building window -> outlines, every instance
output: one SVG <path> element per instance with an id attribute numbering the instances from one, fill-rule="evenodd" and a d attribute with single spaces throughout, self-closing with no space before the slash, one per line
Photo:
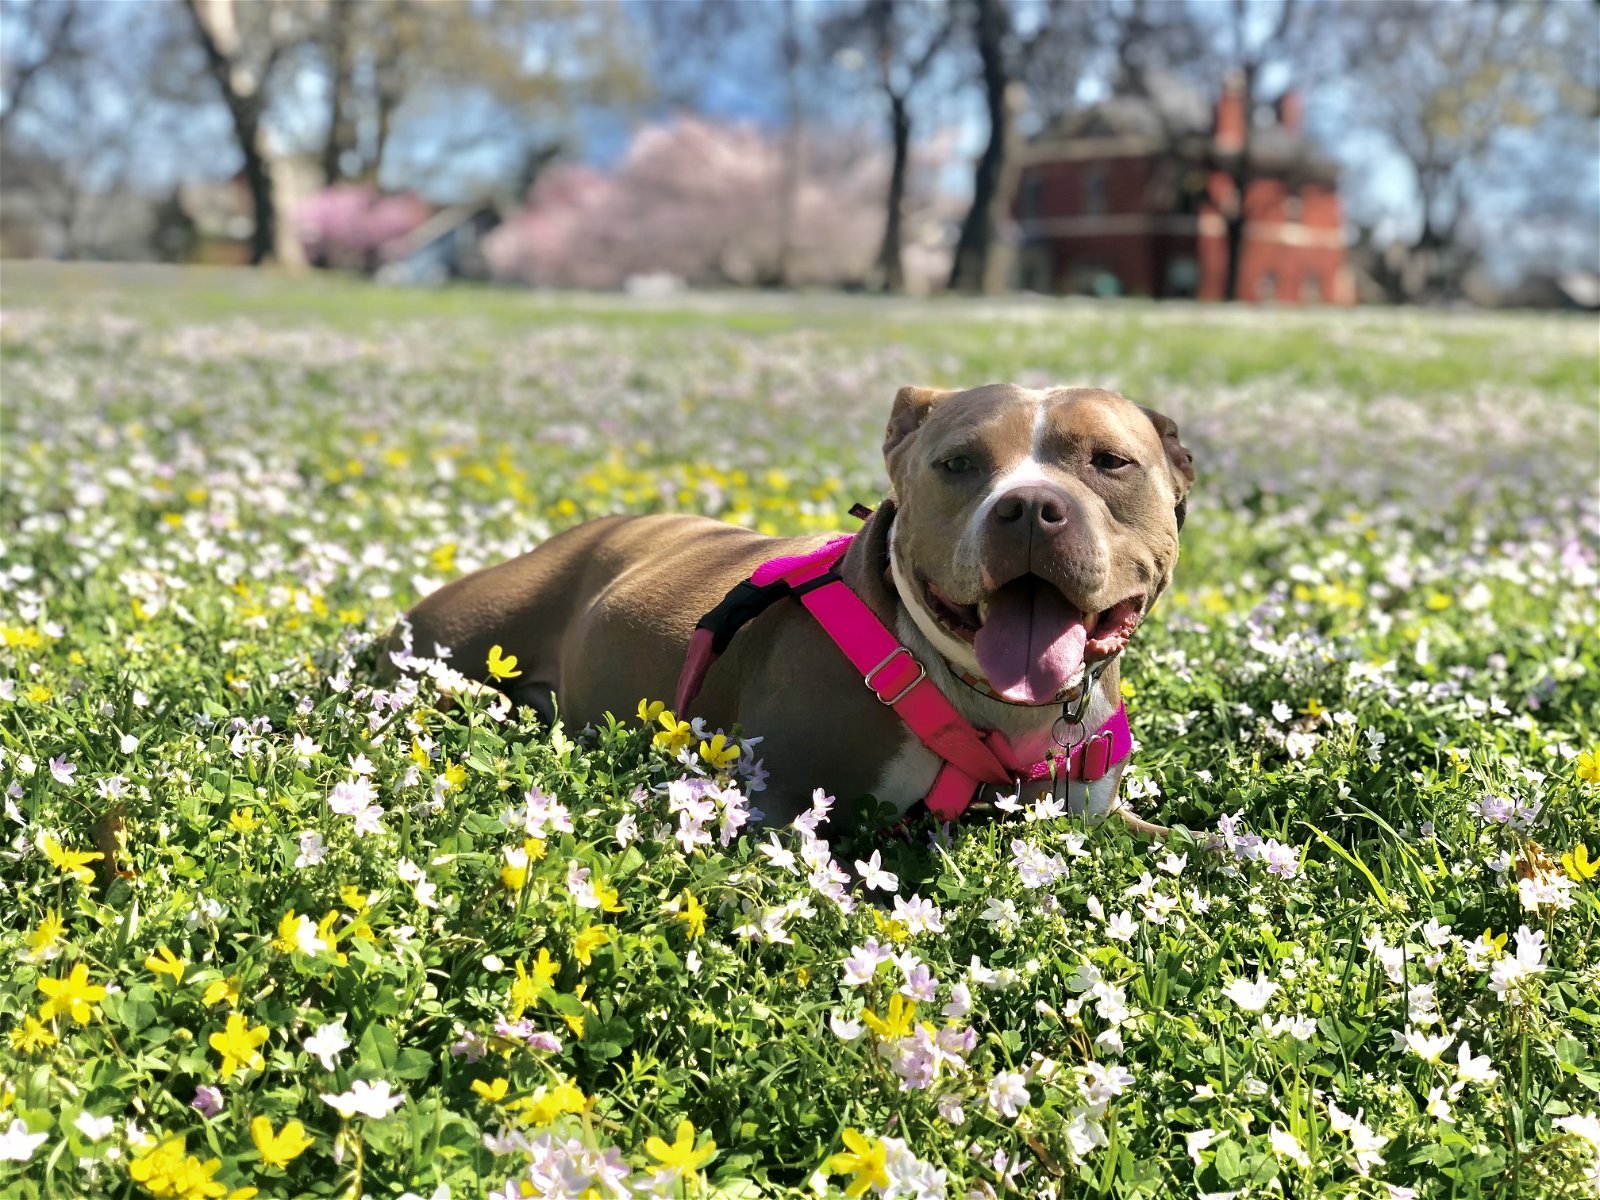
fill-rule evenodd
<path id="1" fill-rule="evenodd" d="M 1041 294 L 1052 294 L 1055 290 L 1055 275 L 1053 257 L 1048 243 L 1035 243 L 1024 246 L 1019 257 L 1019 282 L 1023 289 Z"/>
<path id="2" fill-rule="evenodd" d="M 1274 273 L 1270 270 L 1263 273 L 1257 283 L 1256 292 L 1258 301 L 1269 302 L 1275 299 L 1277 294 L 1277 279 Z"/>
<path id="3" fill-rule="evenodd" d="M 1037 172 L 1026 176 L 1022 182 L 1018 199 L 1018 217 L 1024 220 L 1039 217 L 1043 211 L 1043 179 Z"/>
<path id="4" fill-rule="evenodd" d="M 1285 218 L 1288 223 L 1299 224 L 1303 219 L 1303 207 L 1301 197 L 1297 194 L 1292 193 L 1287 196 L 1285 203 Z"/>
<path id="5" fill-rule="evenodd" d="M 1093 216 L 1105 215 L 1107 208 L 1107 183 L 1105 167 L 1097 165 L 1091 168 L 1085 178 L 1084 210 L 1086 215 Z"/>
<path id="6" fill-rule="evenodd" d="M 1093 261 L 1073 264 L 1068 276 L 1068 290 L 1074 294 L 1101 297 L 1114 297 L 1121 294 L 1123 289 L 1121 280 L 1113 270 Z"/>
<path id="7" fill-rule="evenodd" d="M 1180 183 L 1178 193 L 1178 213 L 1182 215 L 1193 215 L 1200 212 L 1206 198 L 1206 177 L 1201 171 L 1189 171 L 1183 177 Z"/>
<path id="8" fill-rule="evenodd" d="M 1301 302 L 1306 303 L 1320 303 L 1325 299 L 1320 277 L 1314 273 L 1307 273 L 1301 281 Z"/>
<path id="9" fill-rule="evenodd" d="M 1199 268 L 1197 260 L 1190 256 L 1182 256 L 1170 260 L 1167 267 L 1165 290 L 1165 295 L 1170 298 L 1192 298 L 1197 295 L 1199 279 Z"/>

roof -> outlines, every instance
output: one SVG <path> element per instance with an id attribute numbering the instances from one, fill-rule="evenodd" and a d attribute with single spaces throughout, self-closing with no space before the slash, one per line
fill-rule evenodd
<path id="1" fill-rule="evenodd" d="M 1200 90 L 1171 74 L 1149 71 L 1124 90 L 1106 100 L 1063 116 L 1030 140 L 1024 158 L 1030 162 L 1045 162 L 1060 158 L 1085 158 L 1102 154 L 1163 156 L 1230 167 L 1235 157 L 1218 149 L 1213 140 L 1214 106 Z M 1248 157 L 1252 171 L 1332 183 L 1338 175 L 1338 163 L 1322 152 L 1308 135 L 1279 124 L 1253 126 Z"/>

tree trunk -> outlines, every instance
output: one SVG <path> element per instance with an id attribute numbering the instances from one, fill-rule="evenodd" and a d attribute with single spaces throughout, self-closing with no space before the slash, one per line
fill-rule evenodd
<path id="1" fill-rule="evenodd" d="M 329 83 L 328 129 L 322 152 L 322 168 L 325 184 L 331 186 L 345 177 L 344 156 L 353 149 L 354 126 L 349 113 L 352 65 L 349 47 L 350 0 L 336 0 L 329 15 L 329 35 L 327 47 Z"/>
<path id="2" fill-rule="evenodd" d="M 1231 177 L 1235 195 L 1233 209 L 1225 217 L 1226 272 L 1225 278 L 1224 299 L 1230 302 L 1238 300 L 1242 259 L 1247 223 L 1245 201 L 1249 180 L 1245 172 L 1241 171 Z"/>
<path id="3" fill-rule="evenodd" d="M 990 122 L 989 139 L 975 169 L 973 199 L 961 229 L 950 279 L 951 289 L 969 292 L 991 292 L 999 289 L 994 267 L 998 237 L 998 210 L 1011 132 L 1011 112 L 1008 93 L 1009 80 L 1005 54 L 1007 19 L 1001 0 L 974 0 L 974 33 L 982 63 L 985 100 Z"/>
<path id="4" fill-rule="evenodd" d="M 244 172 L 252 203 L 254 226 L 251 240 L 250 263 L 257 266 L 275 255 L 276 220 L 271 171 L 260 145 L 260 118 L 264 103 L 262 91 L 275 57 L 270 55 L 253 88 L 247 91 L 236 85 L 232 54 L 221 45 L 216 32 L 201 13 L 196 0 L 187 0 L 185 5 L 206 55 L 208 66 L 228 109 L 244 164 Z"/>
<path id="5" fill-rule="evenodd" d="M 783 0 L 784 28 L 781 48 L 785 78 L 787 121 L 779 183 L 779 198 L 778 242 L 771 283 L 778 287 L 788 287 L 795 215 L 795 195 L 798 185 L 801 149 L 800 142 L 799 87 L 800 44 L 796 23 L 795 0 Z"/>
<path id="6" fill-rule="evenodd" d="M 258 265 L 276 257 L 276 214 L 273 191 L 273 182 L 269 163 L 261 152 L 257 138 L 259 129 L 252 119 L 248 134 L 241 128 L 239 136 L 245 159 L 244 173 L 250 194 L 254 218 L 250 256 L 251 265 Z"/>
<path id="7" fill-rule="evenodd" d="M 905 287 L 902 253 L 903 234 L 902 229 L 904 199 L 908 169 L 911 123 L 906 97 L 892 90 L 889 94 L 891 110 L 891 128 L 893 152 L 891 172 L 886 202 L 885 230 L 878 260 L 883 290 L 892 293 L 903 292 Z"/>
<path id="8" fill-rule="evenodd" d="M 376 186 L 381 178 L 384 159 L 389 142 L 393 115 L 402 97 L 396 88 L 388 85 L 379 88 L 375 94 L 373 146 L 371 158 L 364 166 L 364 175 Z"/>

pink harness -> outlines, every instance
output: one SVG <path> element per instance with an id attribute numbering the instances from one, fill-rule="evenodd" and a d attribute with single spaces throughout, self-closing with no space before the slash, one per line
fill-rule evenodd
<path id="1" fill-rule="evenodd" d="M 925 668 L 834 571 L 854 537 L 846 533 L 809 555 L 779 557 L 766 562 L 695 630 L 677 686 L 674 709 L 681 717 L 698 693 L 709 665 L 723 650 L 735 627 L 785 593 L 799 600 L 862 675 L 865 683 L 882 703 L 889 705 L 943 764 L 924 803 L 939 820 L 949 821 L 961 817 L 984 785 L 1007 786 L 1051 776 L 1066 758 L 1069 779 L 1089 782 L 1100 779 L 1132 753 L 1132 735 L 1122 704 L 1103 725 L 1067 752 L 1053 752 L 1039 762 L 1023 763 L 1000 732 L 979 730 L 965 720 L 928 676 Z M 716 620 L 730 605 L 738 612 L 731 620 Z M 742 588 L 760 594 L 735 603 Z"/>

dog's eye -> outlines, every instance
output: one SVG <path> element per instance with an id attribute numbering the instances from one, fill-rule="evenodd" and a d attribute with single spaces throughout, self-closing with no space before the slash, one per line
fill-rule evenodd
<path id="1" fill-rule="evenodd" d="M 1113 472 L 1134 464 L 1131 460 L 1109 451 L 1102 450 L 1095 453 L 1092 458 L 1091 463 L 1096 469 L 1109 472 Z"/>
<path id="2" fill-rule="evenodd" d="M 946 458 L 940 461 L 938 465 L 944 470 L 952 474 L 964 473 L 972 468 L 972 460 L 967 456 L 958 454 Z"/>

